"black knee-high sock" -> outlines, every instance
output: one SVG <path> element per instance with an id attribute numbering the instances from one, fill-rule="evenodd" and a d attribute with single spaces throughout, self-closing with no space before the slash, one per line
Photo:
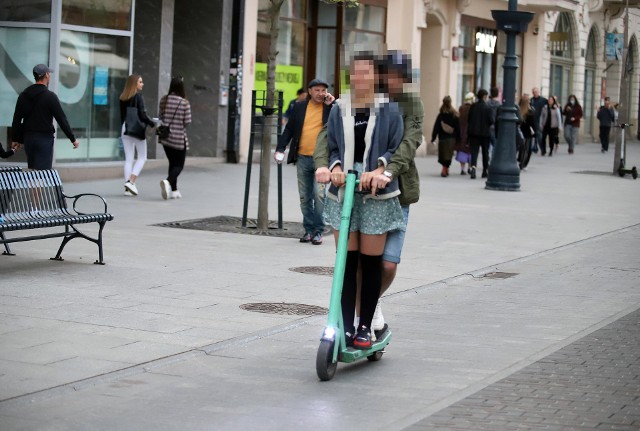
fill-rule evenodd
<path id="1" fill-rule="evenodd" d="M 373 256 L 361 254 L 360 260 L 362 271 L 361 304 L 360 323 L 360 327 L 365 326 L 371 329 L 371 324 L 380 293 L 381 288 L 382 270 L 382 255 Z"/>
<path id="2" fill-rule="evenodd" d="M 354 334 L 355 330 L 353 325 L 355 312 L 355 307 L 357 287 L 357 281 L 356 279 L 358 267 L 359 253 L 356 249 L 356 251 L 348 251 L 347 254 L 343 284 L 341 303 L 343 322 L 345 331 Z"/>

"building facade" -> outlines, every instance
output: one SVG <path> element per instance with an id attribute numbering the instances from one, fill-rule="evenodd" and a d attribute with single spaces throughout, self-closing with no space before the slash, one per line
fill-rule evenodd
<path id="1" fill-rule="evenodd" d="M 317 0 L 285 0 L 280 29 L 279 52 L 294 51 L 300 79 L 295 83 L 303 83 L 313 77 L 322 77 L 330 83 L 332 92 L 339 93 L 338 82 L 339 52 L 341 45 L 363 42 L 373 45 L 382 42 L 390 49 L 399 49 L 411 53 L 414 65 L 420 75 L 420 95 L 425 107 L 424 134 L 429 137 L 443 96 L 450 95 L 459 106 L 467 92 L 495 86 L 502 90 L 504 57 L 506 53 L 506 35 L 497 29 L 490 10 L 505 10 L 509 6 L 507 0 L 412 0 L 362 1 L 360 7 L 352 10 Z M 627 103 L 620 107 L 621 117 L 637 125 L 640 102 L 640 75 L 638 71 L 638 34 L 640 30 L 640 13 L 637 0 L 630 0 L 627 37 L 624 43 L 626 3 L 621 0 L 520 0 L 517 9 L 535 14 L 527 32 L 517 36 L 516 51 L 518 65 L 515 94 L 530 93 L 533 87 L 539 87 L 543 96 L 555 95 L 564 106 L 570 94 L 574 94 L 583 106 L 585 115 L 580 131 L 582 142 L 591 141 L 598 136 L 597 109 L 606 95 L 616 103 L 627 97 Z M 260 11 L 266 7 L 267 0 L 246 0 L 248 14 L 245 29 L 245 55 L 250 62 L 267 52 L 264 47 L 265 30 L 260 28 Z M 243 103 L 243 130 L 240 141 L 240 153 L 244 156 L 247 152 L 249 123 L 247 106 L 251 97 L 245 91 Z M 249 89 L 256 84 L 254 67 L 250 63 L 245 78 L 244 88 Z M 611 41 L 616 38 L 620 44 L 617 54 L 611 56 Z M 305 24 L 294 31 L 290 29 L 302 20 Z M 289 64 L 279 53 L 278 64 Z M 635 136 L 638 130 L 635 125 L 631 130 Z"/>

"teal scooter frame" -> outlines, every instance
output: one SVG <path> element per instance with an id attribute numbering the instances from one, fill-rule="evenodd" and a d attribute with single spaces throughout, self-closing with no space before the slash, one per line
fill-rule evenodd
<path id="1" fill-rule="evenodd" d="M 356 171 L 350 171 L 346 176 L 346 181 L 344 197 L 334 270 L 327 325 L 324 329 L 320 344 L 317 352 L 316 363 L 317 376 L 323 381 L 331 380 L 335 374 L 338 362 L 351 363 L 366 358 L 370 361 L 379 361 L 382 357 L 384 348 L 390 343 L 392 332 L 387 328 L 372 345 L 370 349 L 361 350 L 346 346 L 345 334 L 341 306 L 341 301 L 348 245 L 348 236 L 356 186 L 358 182 Z"/>

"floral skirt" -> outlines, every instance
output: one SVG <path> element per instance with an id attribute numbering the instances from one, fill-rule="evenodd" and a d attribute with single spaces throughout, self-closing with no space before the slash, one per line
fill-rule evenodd
<path id="1" fill-rule="evenodd" d="M 376 199 L 370 198 L 368 194 L 355 193 L 354 198 L 354 203 L 351 215 L 350 232 L 359 232 L 369 235 L 377 235 L 396 230 L 405 231 L 404 215 L 397 196 L 389 199 Z M 336 230 L 340 229 L 343 201 L 339 202 L 329 197 L 326 200 L 323 216 L 326 224 L 330 225 Z M 354 168 L 360 172 L 363 166 L 359 163 L 354 165 Z"/>

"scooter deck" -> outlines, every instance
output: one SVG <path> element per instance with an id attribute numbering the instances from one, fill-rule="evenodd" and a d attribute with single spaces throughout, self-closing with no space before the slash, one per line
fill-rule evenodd
<path id="1" fill-rule="evenodd" d="M 391 341 L 392 335 L 391 331 L 388 328 L 372 345 L 370 349 L 362 350 L 348 347 L 341 350 L 338 355 L 338 362 L 351 363 L 370 356 L 376 352 L 384 349 L 389 343 Z"/>

